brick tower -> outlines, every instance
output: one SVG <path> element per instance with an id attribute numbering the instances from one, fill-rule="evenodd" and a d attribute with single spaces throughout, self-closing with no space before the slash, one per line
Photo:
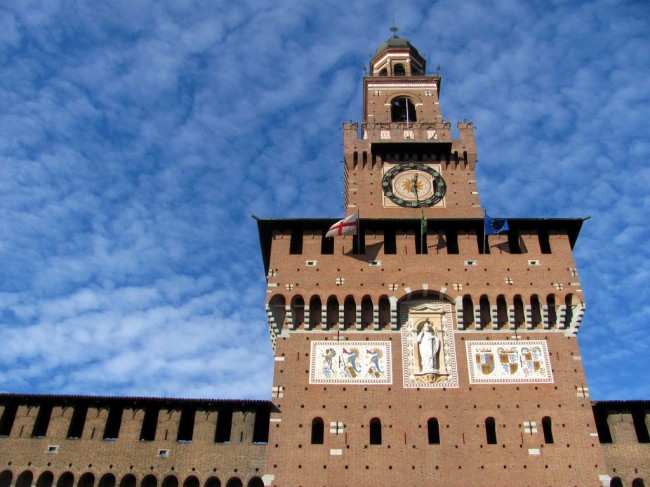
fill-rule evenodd
<path id="1" fill-rule="evenodd" d="M 582 219 L 509 219 L 509 231 L 486 238 L 475 178 L 476 149 L 472 123 L 458 123 L 458 138 L 452 136 L 451 124 L 443 119 L 439 103 L 441 77 L 427 74 L 425 60 L 411 43 L 395 35 L 378 48 L 363 83 L 363 122 L 344 124 L 344 170 L 346 214 L 360 214 L 358 236 L 324 237 L 334 219 L 258 219 L 260 238 L 268 284 L 267 313 L 276 356 L 265 484 L 278 486 L 517 485 L 600 485 L 605 466 L 599 445 L 576 336 L 585 309 L 572 251 L 582 224 Z"/>

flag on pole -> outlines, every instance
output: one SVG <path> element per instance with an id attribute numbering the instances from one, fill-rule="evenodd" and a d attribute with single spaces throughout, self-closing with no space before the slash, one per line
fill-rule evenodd
<path id="1" fill-rule="evenodd" d="M 495 235 L 509 230 L 509 227 L 507 219 L 499 218 L 493 218 L 488 216 L 485 211 L 484 228 L 484 235 Z"/>
<path id="2" fill-rule="evenodd" d="M 332 225 L 326 234 L 326 237 L 331 237 L 343 235 L 357 235 L 358 231 L 358 219 L 359 221 L 358 213 L 355 213 L 339 221 Z"/>

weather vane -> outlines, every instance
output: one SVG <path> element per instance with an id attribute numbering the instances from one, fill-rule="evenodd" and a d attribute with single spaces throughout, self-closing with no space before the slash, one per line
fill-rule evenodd
<path id="1" fill-rule="evenodd" d="M 395 24 L 394 15 L 393 17 L 393 25 L 390 29 L 390 30 L 393 34 L 394 39 L 395 38 L 398 38 L 397 33 L 399 29 Z"/>

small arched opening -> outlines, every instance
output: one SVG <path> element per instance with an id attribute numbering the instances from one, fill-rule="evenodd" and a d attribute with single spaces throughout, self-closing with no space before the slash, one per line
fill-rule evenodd
<path id="1" fill-rule="evenodd" d="M 339 304 L 338 300 L 336 296 L 330 296 L 327 302 L 327 324 L 328 328 L 331 328 L 338 324 L 339 318 Z"/>
<path id="2" fill-rule="evenodd" d="M 72 473 L 70 472 L 64 472 L 59 478 L 57 482 L 57 487 L 72 487 L 74 483 L 74 477 Z"/>
<path id="3" fill-rule="evenodd" d="M 406 75 L 406 71 L 404 65 L 400 63 L 394 65 L 393 70 L 394 76 L 404 76 Z"/>
<path id="4" fill-rule="evenodd" d="M 312 420 L 311 437 L 311 444 L 323 444 L 324 440 L 324 423 L 322 418 L 317 417 Z"/>
<path id="5" fill-rule="evenodd" d="M 541 326 L 542 321 L 542 317 L 541 308 L 538 296 L 536 294 L 531 296 L 531 301 L 530 299 L 531 307 L 531 324 L 532 328 L 536 328 Z"/>
<path id="6" fill-rule="evenodd" d="M 36 487 L 52 487 L 54 483 L 54 477 L 51 471 L 45 471 L 39 476 L 37 481 L 36 483 Z"/>
<path id="7" fill-rule="evenodd" d="M 135 476 L 131 474 L 127 474 L 121 479 L 120 483 L 120 487 L 136 487 L 137 482 Z"/>
<path id="8" fill-rule="evenodd" d="M 373 305 L 372 301 L 370 297 L 366 295 L 362 299 L 362 311 L 361 315 L 362 321 L 362 327 L 365 329 L 372 325 L 373 321 Z"/>
<path id="9" fill-rule="evenodd" d="M 489 417 L 485 419 L 485 424 L 486 438 L 487 444 L 496 444 L 497 442 L 496 426 L 495 421 L 493 417 Z"/>
<path id="10" fill-rule="evenodd" d="M 544 438 L 544 440 L 546 444 L 553 444 L 554 442 L 552 430 L 552 422 L 550 417 L 546 416 L 542 419 L 542 423 Z"/>
<path id="11" fill-rule="evenodd" d="M 463 320 L 463 324 L 465 329 L 467 329 L 474 325 L 474 306 L 472 298 L 470 295 L 465 295 L 462 300 Z"/>
<path id="12" fill-rule="evenodd" d="M 345 328 L 351 328 L 354 324 L 356 320 L 356 305 L 355 300 L 353 296 L 347 296 L 344 301 L 344 318 Z"/>
<path id="13" fill-rule="evenodd" d="M 80 478 L 78 482 L 77 487 L 94 487 L 95 479 L 94 475 L 88 472 L 83 474 Z"/>
<path id="14" fill-rule="evenodd" d="M 440 444 L 440 437 L 439 424 L 437 418 L 430 418 L 427 423 L 428 435 L 428 444 Z"/>
<path id="15" fill-rule="evenodd" d="M 553 294 L 549 294 L 546 299 L 547 308 L 548 312 L 548 324 L 549 328 L 554 328 L 557 324 L 557 312 L 555 296 Z"/>
<path id="16" fill-rule="evenodd" d="M 506 303 L 505 298 L 502 294 L 497 297 L 497 324 L 499 328 L 504 327 L 508 322 L 508 312 Z"/>
<path id="17" fill-rule="evenodd" d="M 491 319 L 491 314 L 489 298 L 485 295 L 481 295 L 479 304 L 480 306 L 480 328 L 486 328 L 489 326 Z"/>
<path id="18" fill-rule="evenodd" d="M 369 440 L 371 445 L 378 445 L 382 444 L 382 427 L 380 419 L 375 417 L 370 420 L 369 427 Z"/>
<path id="19" fill-rule="evenodd" d="M 15 487 L 30 487 L 32 486 L 33 478 L 33 473 L 30 471 L 23 471 L 18 477 L 16 481 Z"/>
<path id="20" fill-rule="evenodd" d="M 321 323 L 322 315 L 322 305 L 320 297 L 318 295 L 314 295 L 310 300 L 309 315 L 309 328 L 313 328 L 317 326 Z"/>
<path id="21" fill-rule="evenodd" d="M 406 123 L 416 122 L 416 110 L 414 105 L 408 97 L 399 97 L 392 100 L 391 105 L 391 118 L 392 122 L 408 122 Z"/>
<path id="22" fill-rule="evenodd" d="M 294 327 L 298 328 L 302 328 L 304 325 L 305 316 L 304 318 L 304 309 L 305 305 L 303 297 L 299 295 L 292 297 L 291 306 L 291 310 L 293 323 Z"/>
<path id="23" fill-rule="evenodd" d="M 380 329 L 386 329 L 390 328 L 391 321 L 390 302 L 387 296 L 384 295 L 379 298 L 379 310 L 378 314 L 379 326 Z"/>
<path id="24" fill-rule="evenodd" d="M 514 324 L 517 329 L 523 326 L 525 322 L 525 318 L 523 301 L 521 295 L 515 295 L 513 302 L 514 306 Z"/>
<path id="25" fill-rule="evenodd" d="M 116 483 L 116 479 L 114 475 L 110 473 L 106 473 L 100 478 L 99 482 L 98 487 L 115 487 Z"/>

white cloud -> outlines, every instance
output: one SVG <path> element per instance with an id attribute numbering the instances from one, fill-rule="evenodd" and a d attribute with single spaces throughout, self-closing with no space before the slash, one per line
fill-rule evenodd
<path id="1" fill-rule="evenodd" d="M 284 217 L 341 216 L 341 121 L 360 120 L 362 67 L 378 44 L 387 38 L 392 17 L 428 60 L 430 71 L 442 65 L 442 114 L 453 123 L 466 118 L 476 122 L 479 154 L 478 183 L 482 203 L 495 215 L 525 217 L 590 216 L 575 250 L 589 309 L 580 339 L 594 398 L 633 398 L 650 388 L 648 380 L 631 373 L 622 381 L 614 379 L 632 358 L 645 365 L 643 328 L 649 316 L 647 228 L 650 145 L 646 80 L 650 75 L 649 26 L 645 5 L 623 2 L 435 2 L 308 3 L 286 0 L 270 6 L 259 2 L 154 2 L 141 0 L 109 4 L 24 1 L 5 9 L 0 17 L 0 57 L 2 61 L 0 131 L 0 340 L 5 346 L 0 362 L 1 388 L 10 391 L 267 398 L 270 391 L 272 360 L 263 307 L 264 281 L 256 229 L 249 215 Z"/>

